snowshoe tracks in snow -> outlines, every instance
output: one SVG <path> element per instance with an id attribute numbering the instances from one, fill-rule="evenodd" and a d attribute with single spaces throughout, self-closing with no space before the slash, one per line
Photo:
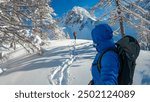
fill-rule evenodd
<path id="1" fill-rule="evenodd" d="M 56 68 L 55 69 L 52 75 L 49 75 L 49 83 L 53 85 L 67 85 L 69 80 L 68 81 L 68 77 L 69 73 L 68 70 L 71 65 L 76 59 L 77 57 L 76 46 L 82 46 L 86 44 L 87 46 L 87 43 L 90 43 L 88 42 L 86 43 L 82 43 L 77 45 L 74 41 L 73 43 L 73 46 L 69 46 L 69 49 L 70 57 L 63 62 L 61 66 L 59 66 Z"/>

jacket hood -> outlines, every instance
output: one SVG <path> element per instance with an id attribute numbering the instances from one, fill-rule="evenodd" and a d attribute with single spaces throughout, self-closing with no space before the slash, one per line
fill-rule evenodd
<path id="1" fill-rule="evenodd" d="M 113 32 L 111 28 L 108 24 L 98 24 L 100 25 L 96 25 L 94 29 L 92 30 L 91 35 L 92 33 L 92 38 L 94 43 L 98 44 L 104 41 L 107 41 L 112 40 L 113 34 Z"/>

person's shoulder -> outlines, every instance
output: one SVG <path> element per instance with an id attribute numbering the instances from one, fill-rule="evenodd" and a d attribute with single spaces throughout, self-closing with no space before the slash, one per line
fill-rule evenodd
<path id="1" fill-rule="evenodd" d="M 118 60 L 118 54 L 114 51 L 111 50 L 106 52 L 105 53 L 102 58 L 102 59 L 107 61 L 114 60 Z"/>
<path id="2" fill-rule="evenodd" d="M 109 66 L 109 69 L 111 65 L 111 67 L 111 68 L 115 68 L 113 67 L 112 66 L 113 66 L 117 67 L 119 63 L 119 58 L 116 52 L 111 51 L 107 51 L 109 52 L 106 52 L 103 56 L 101 60 L 101 63 L 103 67 L 106 66 L 104 67 Z"/>

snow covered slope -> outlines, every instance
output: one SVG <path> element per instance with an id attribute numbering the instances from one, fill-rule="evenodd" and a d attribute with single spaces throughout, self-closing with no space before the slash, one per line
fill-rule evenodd
<path id="1" fill-rule="evenodd" d="M 5 84 L 10 85 L 14 84 L 15 85 L 63 85 L 87 85 L 88 83 L 91 79 L 91 75 L 90 71 L 91 65 L 96 53 L 95 49 L 92 45 L 92 41 L 88 40 L 77 40 L 76 42 L 73 40 L 55 40 L 50 42 L 50 44 L 45 50 L 44 54 L 40 56 L 36 54 L 32 55 L 26 55 L 19 57 L 18 58 L 17 53 L 20 53 L 21 49 L 19 52 L 16 52 L 16 59 L 14 55 L 14 57 L 6 63 L 0 64 L 0 84 Z M 138 58 L 134 78 L 134 84 L 150 84 L 150 56 L 150 52 L 141 50 L 140 55 Z"/>
<path id="2" fill-rule="evenodd" d="M 134 84 L 149 84 L 150 86 L 150 52 L 149 51 L 145 51 L 141 50 L 140 53 L 140 54 L 137 60 L 137 64 L 134 76 Z"/>
<path id="3" fill-rule="evenodd" d="M 82 39 L 91 39 L 91 31 L 95 25 L 96 21 L 96 19 L 90 15 L 90 13 L 85 9 L 84 8 L 75 6 L 72 10 L 65 14 L 60 21 L 60 25 L 66 27 L 65 31 L 69 33 L 72 39 L 72 35 L 74 31 L 77 32 L 77 38 Z"/>

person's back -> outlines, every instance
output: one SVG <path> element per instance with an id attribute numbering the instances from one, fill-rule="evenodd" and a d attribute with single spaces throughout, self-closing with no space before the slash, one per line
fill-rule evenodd
<path id="1" fill-rule="evenodd" d="M 104 51 L 110 48 L 115 48 L 115 44 L 112 37 L 113 37 L 113 32 L 109 25 L 105 24 L 99 24 L 101 25 L 97 25 L 92 31 L 92 35 L 93 43 L 94 43 L 97 45 L 95 46 L 98 53 L 96 55 L 94 60 L 92 64 L 92 68 L 91 71 L 93 79 L 92 80 L 95 86 L 96 85 L 116 85 L 118 84 L 118 80 L 119 64 L 119 59 L 118 54 L 113 51 L 109 51 L 104 54 L 101 60 L 100 65 L 101 63 L 101 69 L 99 73 L 97 66 L 98 59 Z"/>
<path id="2" fill-rule="evenodd" d="M 73 32 L 74 39 L 76 40 L 76 32 Z"/>

